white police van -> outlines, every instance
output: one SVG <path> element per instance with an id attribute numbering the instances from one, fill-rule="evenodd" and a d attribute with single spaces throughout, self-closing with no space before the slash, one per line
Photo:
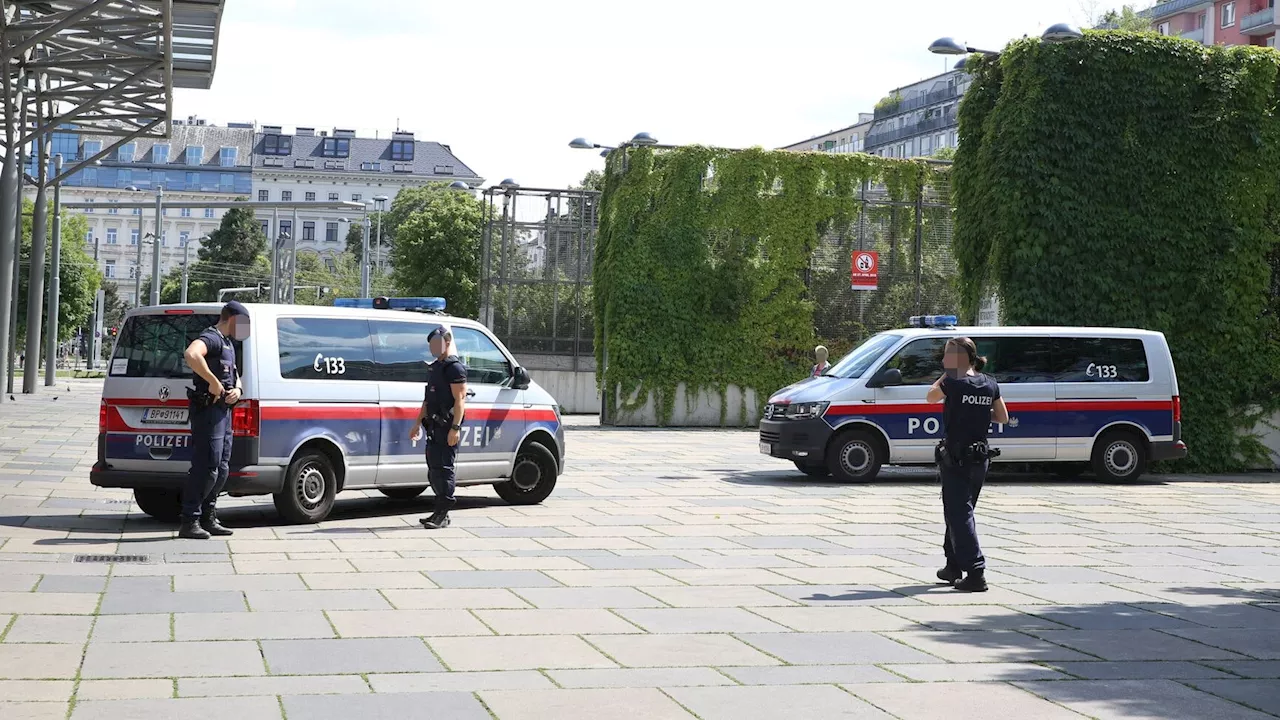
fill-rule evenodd
<path id="1" fill-rule="evenodd" d="M 456 465 L 458 485 L 493 484 L 499 496 L 514 504 L 537 504 L 550 495 L 563 468 L 566 447 L 558 405 L 481 323 L 443 315 L 443 298 L 379 298 L 335 301 L 336 307 L 249 304 L 251 336 L 236 348 L 245 392 L 233 411 L 234 442 L 227 491 L 234 496 L 271 494 L 281 517 L 290 522 L 317 522 L 328 515 L 340 490 L 375 489 L 394 499 L 411 499 L 428 487 L 423 443 L 409 440 L 423 399 L 429 358 L 428 332 L 445 322 L 452 328 L 458 353 L 468 367 L 468 400 Z M 132 489 L 140 509 L 156 518 L 172 520 L 178 517 L 181 491 L 192 457 L 187 394 L 193 376 L 182 354 L 202 330 L 217 323 L 222 304 L 149 306 L 129 311 L 117 338 L 101 398 L 98 459 L 90 474 L 95 486 Z"/>
<path id="2" fill-rule="evenodd" d="M 926 403 L 928 387 L 942 374 L 943 345 L 951 337 L 970 336 L 988 362 L 984 371 L 997 379 L 1011 416 L 1008 425 L 992 424 L 991 444 L 1002 452 L 996 462 L 1060 463 L 1058 475 L 1075 476 L 1091 465 L 1100 480 L 1131 481 L 1143 474 L 1149 461 L 1179 459 L 1188 453 L 1181 436 L 1181 413 L 1177 377 L 1164 334 L 1145 330 L 1073 327 L 955 327 L 956 316 L 913 316 L 913 328 L 883 332 L 868 339 L 819 377 L 810 378 L 778 391 L 768 401 L 760 426 L 760 452 L 791 461 L 806 474 L 852 481 L 874 480 L 882 465 L 928 465 L 942 433 L 942 405 Z"/>

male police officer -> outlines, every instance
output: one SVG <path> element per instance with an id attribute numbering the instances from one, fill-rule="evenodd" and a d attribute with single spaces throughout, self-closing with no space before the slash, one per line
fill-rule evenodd
<path id="1" fill-rule="evenodd" d="M 216 499 L 227 483 L 233 440 L 230 408 L 239 400 L 242 391 L 233 340 L 243 341 L 250 334 L 248 310 L 240 302 L 232 301 L 225 305 L 215 326 L 206 329 L 185 350 L 185 360 L 194 373 L 194 388 L 189 392 L 192 454 L 192 460 L 187 482 L 182 494 L 182 522 L 178 537 L 196 539 L 208 539 L 212 536 L 228 536 L 234 534 L 218 522 L 215 513 Z"/>
<path id="2" fill-rule="evenodd" d="M 455 464 L 467 397 L 467 368 L 457 356 L 451 329 L 445 325 L 434 329 L 428 335 L 429 348 L 436 360 L 430 364 L 427 385 L 417 423 L 411 433 L 411 439 L 415 442 L 425 434 L 429 481 L 435 496 L 435 508 L 432 516 L 419 520 L 428 530 L 449 527 L 448 513 L 456 501 L 454 495 L 456 483 Z"/>

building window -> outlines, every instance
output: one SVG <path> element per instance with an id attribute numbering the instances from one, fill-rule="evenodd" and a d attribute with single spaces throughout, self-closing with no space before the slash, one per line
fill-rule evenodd
<path id="1" fill-rule="evenodd" d="M 335 192 L 331 192 L 329 195 L 329 201 L 334 202 L 339 201 L 339 193 Z"/>
<path id="2" fill-rule="evenodd" d="M 336 272 L 336 264 L 333 257 L 326 256 L 324 258 L 324 262 L 326 269 L 330 272 Z"/>
<path id="3" fill-rule="evenodd" d="M 107 245 L 116 245 L 118 241 L 117 230 L 116 228 L 107 228 Z"/>
<path id="4" fill-rule="evenodd" d="M 410 161 L 414 160 L 414 141 L 393 141 L 391 145 L 391 159 L 394 161 Z"/>
<path id="5" fill-rule="evenodd" d="M 215 212 L 213 208 L 204 208 L 204 218 L 215 218 Z"/>
<path id="6" fill-rule="evenodd" d="M 305 201 L 310 202 L 314 202 L 316 199 L 316 192 L 305 192 Z"/>
<path id="7" fill-rule="evenodd" d="M 1170 22 L 1164 22 L 1157 25 L 1157 30 L 1158 34 L 1168 36 L 1166 35 L 1170 35 Z"/>
<path id="8" fill-rule="evenodd" d="M 185 155 L 187 165 L 197 166 L 202 164 L 203 156 L 203 146 L 188 146 Z"/>
<path id="9" fill-rule="evenodd" d="M 139 240 L 140 232 L 138 229 L 130 229 L 130 245 L 135 246 L 139 245 Z"/>
<path id="10" fill-rule="evenodd" d="M 237 164 L 238 154 L 238 148 L 234 147 L 222 147 L 220 150 L 220 163 L 222 167 L 233 167 Z"/>
<path id="11" fill-rule="evenodd" d="M 167 144 L 158 144 L 153 146 L 152 152 L 153 156 L 153 163 L 158 164 L 168 164 L 170 157 L 170 146 Z"/>
<path id="12" fill-rule="evenodd" d="M 92 244 L 94 242 L 94 238 L 92 228 L 86 232 L 86 243 Z"/>
<path id="13" fill-rule="evenodd" d="M 283 202 L 292 202 L 292 191 L 286 191 L 281 192 L 281 198 Z"/>
<path id="14" fill-rule="evenodd" d="M 327 222 L 326 227 L 325 242 L 338 242 L 338 222 Z"/>
<path id="15" fill-rule="evenodd" d="M 327 157 L 344 158 L 349 157 L 350 140 L 346 138 L 324 138 L 322 146 L 322 156 Z"/>
<path id="16" fill-rule="evenodd" d="M 186 186 L 185 189 L 194 191 L 198 191 L 200 188 L 200 175 L 196 172 L 187 172 L 184 174 Z"/>
<path id="17" fill-rule="evenodd" d="M 91 168 L 87 168 L 82 171 L 82 185 L 87 186 L 97 186 L 98 182 L 98 175 L 97 168 Z"/>
<path id="18" fill-rule="evenodd" d="M 112 215 L 118 214 L 118 208 L 113 206 L 109 208 L 108 213 Z M 116 200 L 112 200 L 109 202 L 113 205 L 117 204 L 120 201 Z"/>
<path id="19" fill-rule="evenodd" d="M 167 247 L 167 231 L 161 233 L 160 243 L 161 247 Z"/>
<path id="20" fill-rule="evenodd" d="M 85 159 L 89 159 L 101 152 L 102 148 L 102 142 L 94 140 L 96 141 L 85 141 L 83 145 L 83 151 Z"/>
<path id="21" fill-rule="evenodd" d="M 361 169 L 367 171 L 374 171 L 381 172 L 381 162 L 361 162 Z"/>
<path id="22" fill-rule="evenodd" d="M 1195 25 L 1194 29 L 1204 29 L 1207 24 L 1207 10 L 1198 14 L 1195 19 Z"/>
<path id="23" fill-rule="evenodd" d="M 180 242 L 180 247 L 184 248 L 188 245 L 190 232 L 186 231 L 182 231 L 179 236 Z"/>
<path id="24" fill-rule="evenodd" d="M 263 154 L 268 155 L 290 155 L 292 151 L 292 137 L 283 135 L 265 135 L 263 143 Z"/>
<path id="25" fill-rule="evenodd" d="M 131 185 L 133 180 L 132 171 L 128 169 L 121 169 L 117 171 L 117 187 L 125 188 Z"/>
<path id="26" fill-rule="evenodd" d="M 133 215 L 141 215 L 143 211 L 139 208 L 135 207 L 136 208 L 132 208 L 131 213 Z M 166 213 L 167 215 L 167 210 Z"/>
<path id="27" fill-rule="evenodd" d="M 359 193 L 353 193 L 352 196 L 352 202 L 361 202 L 362 200 L 362 195 Z"/>
<path id="28" fill-rule="evenodd" d="M 94 212 L 94 208 L 93 207 L 89 207 L 85 209 L 86 214 L 87 213 L 91 213 L 90 214 Z M 87 201 L 88 203 L 92 203 L 97 202 L 93 199 L 88 199 Z"/>
<path id="29" fill-rule="evenodd" d="M 136 143 L 128 143 L 121 146 L 117 149 L 117 160 L 122 163 L 130 163 L 134 162 L 134 158 L 136 147 Z"/>
<path id="30" fill-rule="evenodd" d="M 1266 38 L 1266 47 L 1275 48 L 1276 46 L 1276 37 L 1277 36 L 1273 35 Z"/>
<path id="31" fill-rule="evenodd" d="M 192 215 L 191 208 L 183 207 L 185 208 L 181 208 L 180 215 L 182 217 L 191 217 Z"/>
<path id="32" fill-rule="evenodd" d="M 258 202 L 265 202 L 269 201 L 269 190 L 259 190 L 258 195 Z"/>
<path id="33" fill-rule="evenodd" d="M 261 225 L 262 233 L 270 239 L 270 222 L 267 220 L 262 220 Z"/>
<path id="34" fill-rule="evenodd" d="M 220 173 L 219 178 L 219 190 L 222 192 L 232 192 L 234 189 L 235 175 L 228 173 Z"/>
<path id="35" fill-rule="evenodd" d="M 291 221 L 283 220 L 279 222 L 281 236 L 292 236 L 292 225 Z"/>
<path id="36" fill-rule="evenodd" d="M 138 275 L 137 272 L 137 265 L 132 263 L 129 265 L 128 278 L 131 279 L 136 279 Z"/>
<path id="37" fill-rule="evenodd" d="M 302 241 L 315 242 L 315 222 L 303 222 Z"/>
<path id="38" fill-rule="evenodd" d="M 106 260 L 104 276 L 107 278 L 116 278 L 116 261 L 112 259 Z"/>
<path id="39" fill-rule="evenodd" d="M 1221 28 L 1227 28 L 1235 25 L 1235 2 L 1228 2 L 1221 7 Z"/>

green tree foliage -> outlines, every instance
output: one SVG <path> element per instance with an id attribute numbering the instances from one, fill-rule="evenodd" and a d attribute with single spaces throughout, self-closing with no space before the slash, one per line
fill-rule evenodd
<path id="1" fill-rule="evenodd" d="M 391 275 L 392 284 L 403 294 L 445 297 L 452 314 L 464 317 L 476 317 L 479 305 L 480 242 L 485 210 L 483 202 L 467 193 L 450 190 L 440 186 L 402 190 L 397 196 L 388 215 L 394 238 L 390 259 L 393 267 Z"/>
<path id="2" fill-rule="evenodd" d="M 1133 5 L 1124 5 L 1118 11 L 1113 9 L 1104 13 L 1098 18 L 1097 26 L 1109 29 L 1132 32 L 1152 32 L 1151 20 L 1139 14 Z"/>
<path id="3" fill-rule="evenodd" d="M 101 275 L 85 242 L 88 231 L 87 220 L 78 214 L 63 212 L 62 223 L 58 339 L 63 342 L 73 336 L 77 328 L 84 326 L 92 313 L 97 291 L 102 281 Z M 32 215 L 34 204 L 29 200 L 23 200 L 23 236 L 20 258 L 21 265 L 18 307 L 18 336 L 25 340 L 30 259 L 32 246 Z M 53 224 L 53 209 L 50 201 L 46 224 L 46 264 L 44 284 L 46 298 L 42 299 L 42 333 L 49 331 L 43 320 L 47 317 L 46 303 L 49 286 Z"/>
<path id="4" fill-rule="evenodd" d="M 353 257 L 358 263 L 363 254 L 363 222 L 352 221 L 349 225 L 345 240 L 345 251 Z M 370 226 L 370 246 L 375 247 L 379 216 L 382 216 L 382 230 L 384 250 L 389 250 L 392 244 L 391 225 L 386 213 L 373 212 L 369 214 Z"/>
<path id="5" fill-rule="evenodd" d="M 191 265 L 188 295 L 189 302 L 211 302 L 217 299 L 218 291 L 225 288 L 256 286 L 260 283 L 266 284 L 271 275 L 270 264 L 267 254 L 268 242 L 252 210 L 247 208 L 232 208 L 223 215 L 219 226 L 199 248 Z M 161 280 L 161 302 L 166 304 L 180 302 L 182 267 L 174 267 Z M 148 277 L 143 280 L 143 298 L 149 298 L 152 279 Z M 243 293 L 235 296 L 242 300 L 251 300 L 258 296 Z"/>
<path id="6" fill-rule="evenodd" d="M 966 315 L 972 318 L 982 297 L 998 287 L 1007 323 L 1149 328 L 1166 334 L 1177 369 L 1190 461 L 1174 465 L 1187 470 L 1222 471 L 1245 467 L 1263 458 L 1260 442 L 1248 434 L 1258 420 L 1280 409 L 1280 329 L 1277 324 L 1272 260 L 1277 256 L 1276 212 L 1280 191 L 1280 119 L 1275 114 L 1280 55 L 1264 48 L 1211 46 L 1147 33 L 1091 32 L 1081 41 L 1056 45 L 1028 39 L 1014 42 L 997 61 L 972 59 L 974 81 L 960 110 L 960 141 L 954 167 L 957 253 Z"/>
<path id="7" fill-rule="evenodd" d="M 298 266 L 296 286 L 316 286 L 322 289 L 321 294 L 312 289 L 296 289 L 295 294 L 296 303 L 302 305 L 332 305 L 335 298 L 345 298 L 358 297 L 360 293 L 360 269 L 357 260 L 344 252 L 335 258 L 335 269 L 331 272 L 324 264 L 320 257 L 313 253 L 301 253 L 298 257 Z M 379 284 L 375 279 L 374 286 L 375 294 L 379 289 Z"/>

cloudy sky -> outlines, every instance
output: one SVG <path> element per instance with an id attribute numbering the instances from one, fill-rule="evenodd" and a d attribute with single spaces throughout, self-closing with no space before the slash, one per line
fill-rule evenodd
<path id="1" fill-rule="evenodd" d="M 536 0 L 532 2 L 482 2 L 474 0 L 227 0 L 215 81 L 210 91 L 177 91 L 175 116 L 197 115 L 219 125 L 231 122 L 358 129 L 362 134 L 388 133 L 398 127 L 448 145 L 491 184 L 510 176 L 526 186 L 555 187 L 572 183 L 603 162 L 597 154 L 566 147 L 575 135 L 610 145 L 646 130 L 665 143 L 777 147 L 850 124 L 891 89 L 944 71 L 947 59 L 925 51 L 933 39 L 947 34 L 979 47 L 998 49 L 1011 38 L 1036 34 L 1059 20 L 1082 24 L 1090 13 L 1109 8 L 1109 0 L 790 0 L 786 2 L 754 0 Z"/>

